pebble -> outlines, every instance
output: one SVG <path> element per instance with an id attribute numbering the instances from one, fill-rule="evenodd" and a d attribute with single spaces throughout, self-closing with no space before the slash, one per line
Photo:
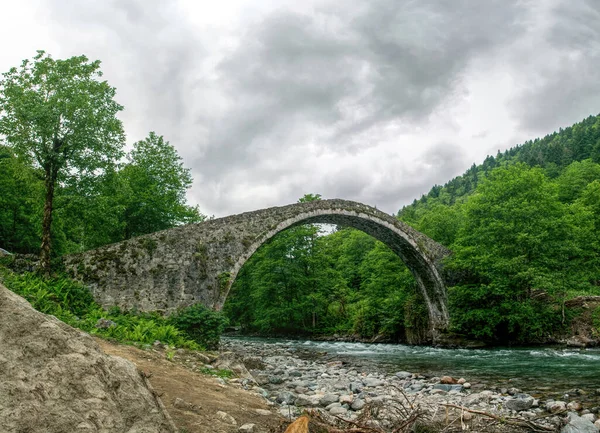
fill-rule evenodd
<path id="1" fill-rule="evenodd" d="M 237 421 L 229 414 L 225 412 L 221 411 L 217 411 L 216 414 L 217 418 L 218 418 L 224 422 L 231 425 L 237 425 Z"/>

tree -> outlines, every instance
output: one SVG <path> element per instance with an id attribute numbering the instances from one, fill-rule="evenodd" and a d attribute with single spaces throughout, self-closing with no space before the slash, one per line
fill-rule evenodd
<path id="1" fill-rule="evenodd" d="M 136 142 L 132 151 L 128 157 L 129 162 L 119 173 L 121 178 L 128 187 L 130 191 L 126 198 L 124 214 L 125 239 L 136 236 L 170 228 L 180 224 L 199 222 L 205 218 L 196 207 L 187 206 L 185 193 L 192 183 L 192 177 L 189 169 L 183 167 L 182 161 L 175 148 L 161 136 L 151 131 L 146 139 Z"/>
<path id="2" fill-rule="evenodd" d="M 12 252 L 25 253 L 37 252 L 40 244 L 39 231 L 39 217 L 41 213 L 41 199 L 43 195 L 43 182 L 38 178 L 39 173 L 28 165 L 21 162 L 10 149 L 0 145 L 0 199 L 0 246 Z"/>
<path id="3" fill-rule="evenodd" d="M 577 224 L 567 205 L 560 202 L 556 185 L 548 179 L 540 168 L 530 168 L 521 162 L 514 165 L 494 169 L 465 205 L 465 222 L 459 231 L 450 265 L 464 274 L 460 285 L 451 289 L 451 300 L 455 309 L 453 316 L 454 326 L 477 337 L 491 337 L 526 340 L 540 338 L 551 328 L 554 316 L 547 313 L 548 304 L 536 303 L 531 296 L 538 290 L 558 300 L 563 300 L 568 288 L 585 282 L 578 272 L 583 258 L 578 240 L 583 227 Z"/>
<path id="4" fill-rule="evenodd" d="M 55 189 L 58 182 L 95 175 L 121 157 L 124 138 L 122 123 L 115 115 L 124 108 L 113 100 L 116 90 L 101 80 L 100 61 L 90 61 L 84 56 L 77 56 L 64 60 L 56 60 L 41 50 L 32 60 L 25 59 L 19 68 L 14 67 L 4 74 L 0 86 L 0 134 L 17 155 L 32 161 L 44 171 L 45 197 L 42 226 L 41 265 L 46 273 L 50 273 L 51 241 L 51 230 Z"/>

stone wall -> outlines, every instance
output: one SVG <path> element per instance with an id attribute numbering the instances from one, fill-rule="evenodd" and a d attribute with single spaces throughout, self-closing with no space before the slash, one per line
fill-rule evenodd
<path id="1" fill-rule="evenodd" d="M 119 306 L 126 309 L 135 308 L 144 311 L 156 310 L 167 312 L 199 302 L 211 308 L 221 309 L 238 272 L 251 255 L 265 242 L 279 232 L 295 225 L 307 223 L 327 223 L 353 227 L 363 231 L 382 241 L 398 254 L 414 274 L 428 306 L 433 333 L 446 328 L 449 319 L 445 284 L 440 274 L 441 260 L 450 253 L 446 248 L 391 216 L 364 204 L 336 199 L 316 201 L 254 211 L 175 228 L 139 237 L 76 255 L 66 257 L 65 264 L 68 271 L 89 286 L 96 299 L 104 306 Z"/>

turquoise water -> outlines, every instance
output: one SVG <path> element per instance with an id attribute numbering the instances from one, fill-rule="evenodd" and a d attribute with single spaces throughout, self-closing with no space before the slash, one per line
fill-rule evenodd
<path id="1" fill-rule="evenodd" d="M 281 348 L 287 348 L 300 351 L 306 355 L 312 353 L 316 356 L 323 356 L 328 359 L 340 359 L 366 371 L 374 370 L 392 373 L 401 370 L 428 375 L 462 377 L 473 383 L 482 383 L 488 386 L 503 387 L 516 387 L 528 392 L 559 396 L 577 389 L 583 390 L 588 399 L 598 400 L 595 390 L 600 388 L 600 349 L 570 349 L 550 347 L 519 348 L 469 349 L 449 349 L 419 346 L 341 342 L 327 342 L 303 340 L 241 338 L 242 341 L 254 342 Z"/>

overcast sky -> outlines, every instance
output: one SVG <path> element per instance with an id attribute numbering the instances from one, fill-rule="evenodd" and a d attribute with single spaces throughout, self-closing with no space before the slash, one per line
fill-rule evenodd
<path id="1" fill-rule="evenodd" d="M 219 216 L 294 202 L 305 193 L 320 193 L 325 198 L 340 198 L 359 201 L 393 214 L 436 184 L 442 184 L 489 155 L 569 125 L 600 111 L 600 0 L 369 0 L 361 1 L 339 0 L 19 0 L 5 3 L 0 14 L 0 71 L 5 71 L 42 48 L 58 59 L 81 54 L 101 61 L 106 80 L 116 87 L 129 144 L 145 137 L 152 129 L 174 144 L 195 179 L 188 198 L 206 214 Z"/>

